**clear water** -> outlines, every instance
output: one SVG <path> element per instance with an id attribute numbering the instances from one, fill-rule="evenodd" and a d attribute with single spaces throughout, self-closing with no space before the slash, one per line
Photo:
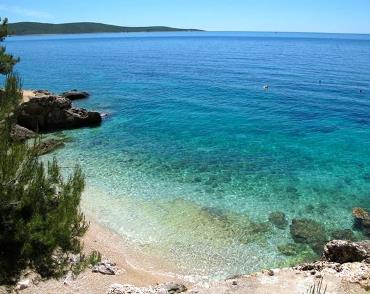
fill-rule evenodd
<path id="1" fill-rule="evenodd" d="M 172 262 L 180 273 L 210 276 L 215 278 L 298 262 L 313 254 L 305 251 L 298 256 L 288 257 L 279 253 L 277 245 L 292 242 L 288 228 L 282 231 L 266 224 L 269 213 L 278 210 L 285 212 L 289 219 L 306 217 L 320 221 L 328 230 L 352 228 L 351 208 L 355 206 L 370 207 L 370 36 L 361 35 L 216 33 L 122 34 L 16 37 L 7 40 L 7 49 L 22 58 L 16 70 L 23 76 L 24 88 L 44 88 L 59 92 L 73 88 L 89 91 L 93 95 L 87 100 L 76 102 L 77 105 L 110 114 L 101 127 L 64 132 L 74 140 L 56 154 L 66 171 L 76 163 L 81 164 L 87 176 L 88 185 L 83 202 L 84 209 L 95 218 L 129 239 L 145 253 L 160 256 Z M 265 84 L 269 85 L 269 91 L 262 90 Z"/>

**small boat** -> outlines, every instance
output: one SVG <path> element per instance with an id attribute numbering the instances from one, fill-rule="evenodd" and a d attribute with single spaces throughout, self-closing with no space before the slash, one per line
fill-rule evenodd
<path id="1" fill-rule="evenodd" d="M 264 85 L 263 88 L 264 90 L 268 90 L 269 88 L 269 86 L 268 85 Z"/>

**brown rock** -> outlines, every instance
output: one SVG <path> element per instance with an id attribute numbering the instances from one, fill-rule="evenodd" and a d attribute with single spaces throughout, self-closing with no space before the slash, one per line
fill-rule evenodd
<path id="1" fill-rule="evenodd" d="M 89 97 L 90 94 L 87 92 L 83 91 L 79 91 L 75 89 L 70 91 L 62 93 L 61 96 L 62 96 L 71 100 L 83 99 Z"/>
<path id="2" fill-rule="evenodd" d="M 36 135 L 34 132 L 17 124 L 13 126 L 11 132 L 11 136 L 12 140 L 19 142 L 22 142 L 35 137 Z"/>
<path id="3" fill-rule="evenodd" d="M 323 256 L 325 260 L 332 262 L 342 263 L 353 262 L 360 262 L 370 257 L 370 241 L 359 242 L 355 242 L 339 240 L 335 240 L 326 244 L 324 250 L 324 254 Z"/>
<path id="4" fill-rule="evenodd" d="M 64 145 L 65 145 L 63 140 L 52 139 L 48 139 L 50 140 L 43 141 L 39 143 L 36 147 L 39 155 L 43 155 L 51 152 L 57 149 L 58 148 L 64 147 Z"/>
<path id="5" fill-rule="evenodd" d="M 17 116 L 18 124 L 28 129 L 35 131 L 53 131 L 63 129 L 68 129 L 100 125 L 102 120 L 101 115 L 97 112 L 91 112 L 81 108 L 72 108 L 71 100 L 60 96 L 50 95 L 46 95 L 44 96 L 36 97 L 27 102 L 20 105 L 17 112 Z"/>

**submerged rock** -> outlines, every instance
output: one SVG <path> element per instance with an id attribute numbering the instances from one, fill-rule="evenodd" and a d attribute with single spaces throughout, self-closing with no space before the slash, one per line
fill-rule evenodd
<path id="1" fill-rule="evenodd" d="M 324 225 L 321 224 L 313 220 L 309 219 L 293 219 L 292 223 L 290 226 L 290 232 L 294 241 L 298 243 L 308 244 L 315 252 L 321 252 L 325 243 L 327 240 L 327 238 Z"/>
<path id="2" fill-rule="evenodd" d="M 326 244 L 324 250 L 324 259 L 331 262 L 343 263 L 352 262 L 360 262 L 370 257 L 370 241 L 359 242 L 355 242 L 339 240 L 335 240 Z"/>
<path id="3" fill-rule="evenodd" d="M 297 255 L 303 250 L 302 245 L 294 243 L 289 243 L 287 244 L 278 245 L 277 247 L 279 252 L 284 255 L 289 256 L 293 256 Z"/>
<path id="4" fill-rule="evenodd" d="M 284 213 L 279 211 L 274 212 L 270 213 L 269 218 L 268 218 L 270 222 L 276 226 L 276 227 L 280 229 L 284 229 L 288 226 L 288 222 Z"/>
<path id="5" fill-rule="evenodd" d="M 355 241 L 356 238 L 352 230 L 350 229 L 338 229 L 340 230 L 336 230 L 331 233 L 331 238 L 335 240 L 342 240 Z"/>
<path id="6" fill-rule="evenodd" d="M 44 95 L 46 96 L 36 97 L 20 105 L 17 112 L 17 116 L 18 124 L 33 131 L 50 131 L 83 127 L 100 125 L 102 121 L 101 115 L 97 112 L 93 112 L 80 108 L 73 108 L 70 100 L 64 97 L 51 95 Z"/>
<path id="7" fill-rule="evenodd" d="M 83 91 L 79 91 L 75 89 L 74 90 L 68 91 L 61 94 L 61 96 L 62 96 L 71 100 L 83 99 L 88 97 L 91 95 L 87 92 Z"/>
<path id="8" fill-rule="evenodd" d="M 352 211 L 352 214 L 354 218 L 354 228 L 357 229 L 362 230 L 364 226 L 364 222 L 367 227 L 368 227 L 370 219 L 369 213 L 365 210 L 359 207 L 355 207 Z"/>

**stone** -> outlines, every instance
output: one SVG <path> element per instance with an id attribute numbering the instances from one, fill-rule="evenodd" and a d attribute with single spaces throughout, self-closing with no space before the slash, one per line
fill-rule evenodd
<path id="1" fill-rule="evenodd" d="M 22 290 L 27 289 L 30 285 L 31 281 L 30 283 L 30 279 L 26 279 L 19 281 L 17 284 L 15 289 L 18 290 Z"/>
<path id="2" fill-rule="evenodd" d="M 102 120 L 100 113 L 88 111 L 86 109 L 78 108 L 73 108 L 70 100 L 64 97 L 52 95 L 43 95 L 45 96 L 36 97 L 20 105 L 17 110 L 17 121 L 19 125 L 33 131 L 38 131 L 42 132 L 76 128 L 97 126 L 101 124 Z"/>
<path id="3" fill-rule="evenodd" d="M 267 270 L 263 270 L 262 273 L 269 276 L 274 276 L 274 271 L 270 269 L 265 269 Z"/>
<path id="4" fill-rule="evenodd" d="M 332 262 L 341 263 L 341 264 L 351 262 L 360 262 L 370 257 L 370 241 L 359 242 L 355 242 L 340 240 L 333 240 L 325 245 L 323 258 L 328 261 Z"/>
<path id="5" fill-rule="evenodd" d="M 362 232 L 365 236 L 370 237 L 370 219 L 367 219 L 363 221 L 362 224 Z"/>
<path id="6" fill-rule="evenodd" d="M 178 293 L 182 293 L 186 291 L 188 291 L 187 290 L 186 286 L 177 283 L 169 282 L 170 283 L 166 283 L 159 286 L 162 289 L 168 292 L 164 292 L 166 293 L 173 294 Z"/>
<path id="7" fill-rule="evenodd" d="M 29 139 L 37 137 L 36 136 L 36 134 L 32 131 L 28 129 L 17 124 L 16 124 L 12 127 L 11 132 L 11 137 L 13 141 L 19 142 L 23 142 Z"/>
<path id="8" fill-rule="evenodd" d="M 271 223 L 275 226 L 280 229 L 284 229 L 288 226 L 288 222 L 284 213 L 280 211 L 276 211 L 271 213 L 270 214 L 268 218 Z"/>
<path id="9" fill-rule="evenodd" d="M 323 247 L 327 240 L 325 228 L 322 224 L 310 219 L 293 219 L 292 223 L 290 226 L 290 232 L 293 239 L 296 243 L 308 244 L 316 253 L 321 253 Z"/>
<path id="10" fill-rule="evenodd" d="M 44 155 L 50 153 L 58 148 L 64 147 L 64 140 L 58 139 L 48 139 L 50 140 L 46 140 L 39 143 L 36 147 L 39 155 Z"/>
<path id="11" fill-rule="evenodd" d="M 350 229 L 338 229 L 340 230 L 336 230 L 331 233 L 331 238 L 334 240 L 342 240 L 355 241 L 356 238 L 352 230 Z"/>
<path id="12" fill-rule="evenodd" d="M 92 268 L 92 272 L 96 273 L 100 273 L 106 275 L 116 275 L 118 271 L 118 270 L 115 263 L 113 263 L 107 260 L 105 260 L 100 262 Z"/>
<path id="13" fill-rule="evenodd" d="M 279 252 L 284 255 L 289 256 L 293 256 L 298 255 L 301 250 L 302 250 L 301 245 L 294 243 L 287 243 L 289 244 L 285 244 L 279 245 L 277 247 Z"/>
<path id="14" fill-rule="evenodd" d="M 83 91 L 79 91 L 75 89 L 74 90 L 68 91 L 61 94 L 61 96 L 62 96 L 71 100 L 83 99 L 88 97 L 91 95 L 87 92 Z"/>
<path id="15" fill-rule="evenodd" d="M 70 285 L 75 278 L 73 273 L 72 271 L 68 271 L 68 272 L 65 276 L 63 282 L 64 285 Z"/>

